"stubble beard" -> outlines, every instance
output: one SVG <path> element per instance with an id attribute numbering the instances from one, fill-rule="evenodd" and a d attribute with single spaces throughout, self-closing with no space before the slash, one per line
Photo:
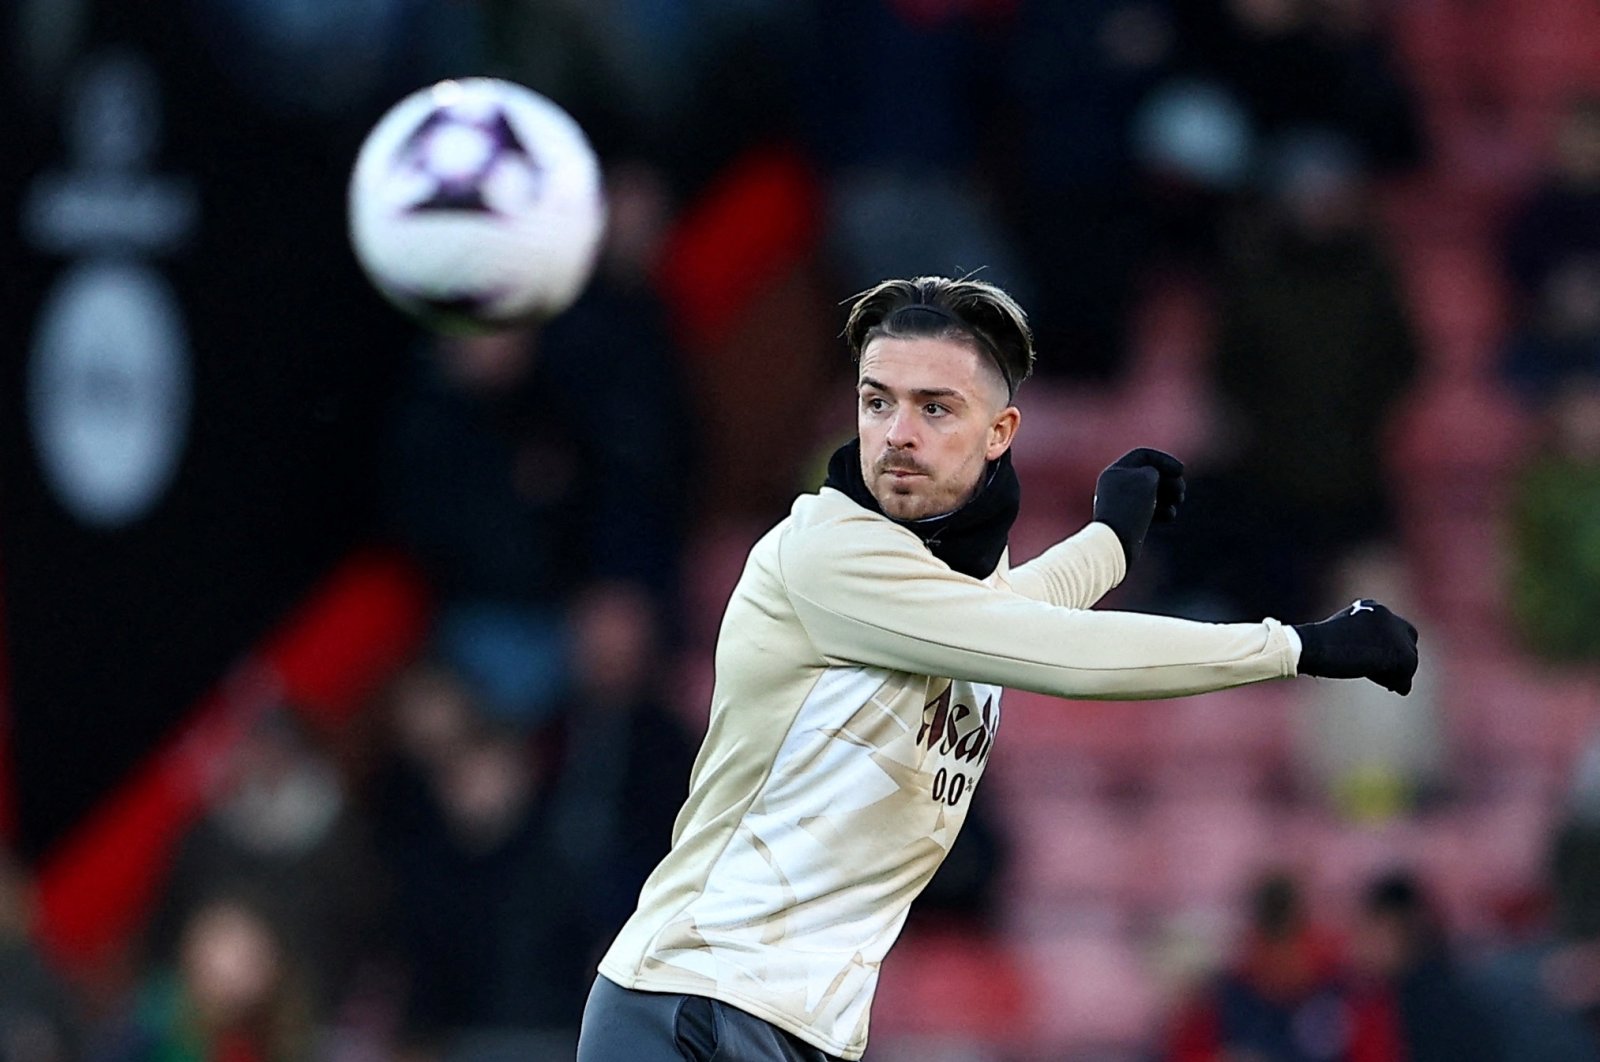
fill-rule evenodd
<path id="1" fill-rule="evenodd" d="M 924 466 L 903 460 L 886 457 L 877 461 L 869 479 L 871 492 L 886 515 L 896 520 L 911 521 L 941 516 L 960 508 L 977 492 L 978 479 L 960 492 L 948 492 L 946 483 Z M 896 480 L 886 474 L 896 467 L 921 473 L 920 479 Z"/>

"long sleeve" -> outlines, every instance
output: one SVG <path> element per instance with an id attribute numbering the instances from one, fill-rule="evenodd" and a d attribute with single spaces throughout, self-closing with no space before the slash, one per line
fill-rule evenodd
<path id="1" fill-rule="evenodd" d="M 831 664 L 856 664 L 1000 685 L 1064 697 L 1099 699 L 1142 699 L 1185 695 L 1294 675 L 1299 641 L 1277 620 L 1240 624 L 1206 624 L 1169 617 L 1059 607 L 955 573 L 934 559 L 909 532 L 865 511 L 790 528 L 779 548 L 780 575 L 801 624 L 818 653 Z"/>
<path id="2" fill-rule="evenodd" d="M 1088 609 L 1120 583 L 1126 572 L 1125 554 L 1114 532 L 1104 523 L 1091 523 L 1074 535 L 1051 547 L 1030 561 L 1012 569 L 1009 578 L 1012 590 L 1024 597 L 1065 608 Z"/>

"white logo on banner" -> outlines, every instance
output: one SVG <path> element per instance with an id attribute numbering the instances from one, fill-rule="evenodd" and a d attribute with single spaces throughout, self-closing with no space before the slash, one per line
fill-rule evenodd
<path id="1" fill-rule="evenodd" d="M 93 63 L 78 83 L 66 125 L 73 169 L 41 174 L 29 189 L 23 204 L 23 230 L 36 250 L 75 258 L 41 306 L 28 367 L 28 412 L 43 477 L 64 506 L 85 524 L 107 529 L 143 517 L 167 490 L 178 467 L 188 430 L 191 396 L 189 344 L 179 305 L 169 284 L 147 258 L 178 247 L 194 228 L 198 200 L 188 181 L 147 172 L 160 136 L 159 90 L 149 65 L 132 54 L 115 53 Z"/>
<path id="2" fill-rule="evenodd" d="M 122 525 L 146 512 L 169 485 L 183 448 L 190 402 L 186 339 L 176 302 L 159 273 L 136 265 L 94 262 L 74 268 L 60 281 L 44 307 L 35 340 L 29 378 L 29 410 L 42 467 L 64 505 L 86 523 L 98 526 Z"/>

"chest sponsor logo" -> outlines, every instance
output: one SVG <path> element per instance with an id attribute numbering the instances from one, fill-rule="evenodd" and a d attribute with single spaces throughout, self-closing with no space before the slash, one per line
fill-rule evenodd
<path id="1" fill-rule="evenodd" d="M 937 697 L 925 705 L 922 724 L 917 735 L 917 745 L 963 763 L 981 764 L 987 761 L 998 726 L 999 715 L 995 697 L 992 693 L 986 697 L 980 707 L 953 701 L 953 683 Z"/>

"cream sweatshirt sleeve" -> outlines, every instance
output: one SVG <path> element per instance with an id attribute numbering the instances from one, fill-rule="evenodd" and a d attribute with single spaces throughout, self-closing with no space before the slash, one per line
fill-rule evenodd
<path id="1" fill-rule="evenodd" d="M 1109 526 L 1099 522 L 1087 524 L 1083 529 L 1025 563 L 1012 568 L 1008 576 L 1012 589 L 1022 596 L 1066 608 L 1089 608 L 1120 583 L 1126 574 L 1125 555 L 1120 542 Z"/>
<path id="2" fill-rule="evenodd" d="M 1001 685 L 1064 697 L 1099 699 L 1140 699 L 1186 695 L 1294 675 L 1299 640 L 1276 620 L 1237 624 L 1206 624 L 1168 617 L 1063 607 L 986 584 L 955 572 L 933 558 L 913 534 L 874 514 L 853 511 L 813 523 L 790 525 L 778 546 L 779 573 L 799 620 L 816 650 L 830 664 L 871 666 Z"/>

